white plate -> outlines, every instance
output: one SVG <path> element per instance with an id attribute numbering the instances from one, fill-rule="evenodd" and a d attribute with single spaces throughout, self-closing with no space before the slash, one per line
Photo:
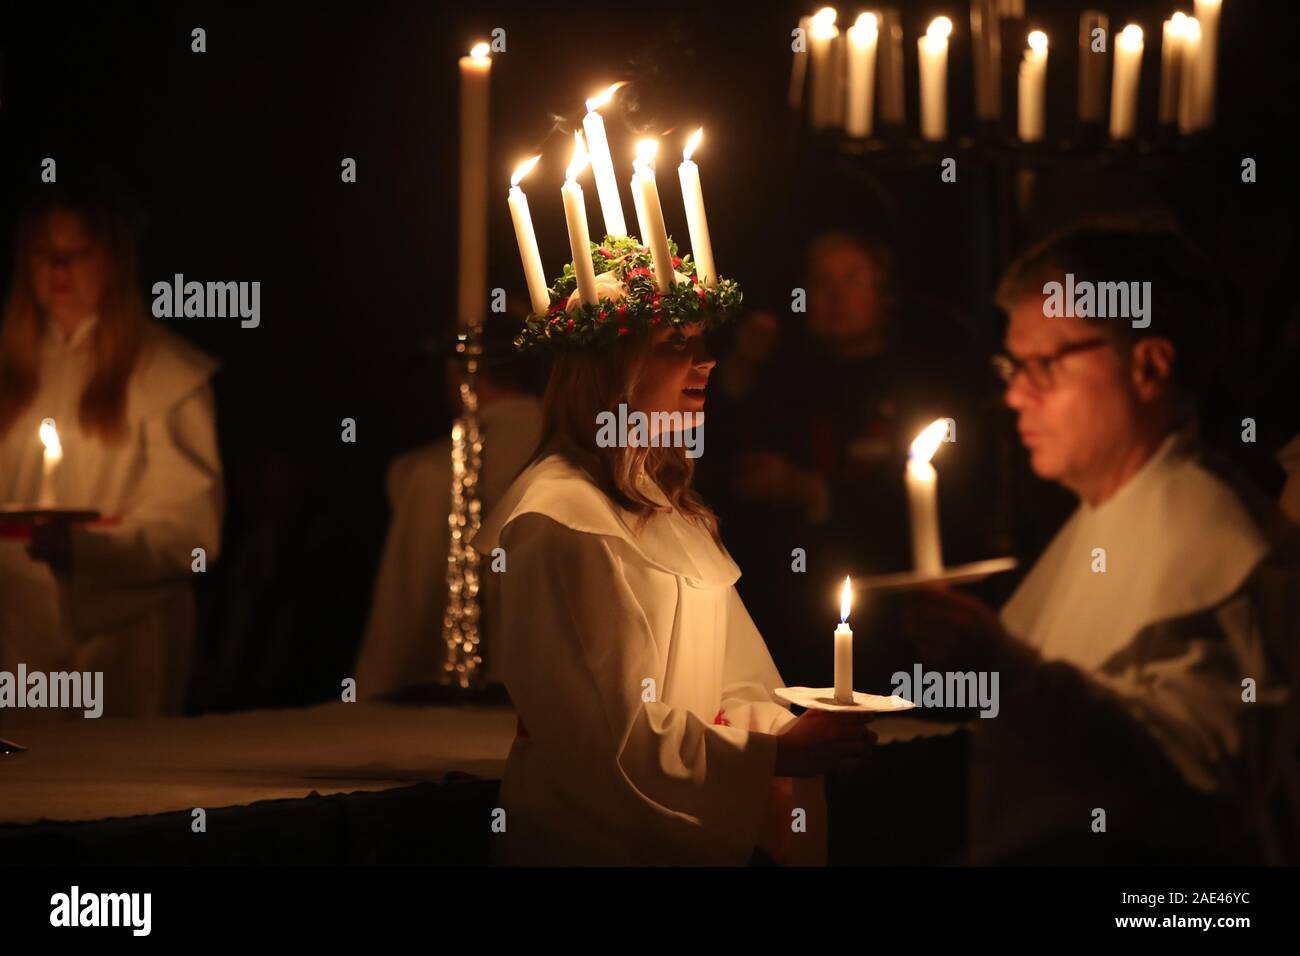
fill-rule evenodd
<path id="1" fill-rule="evenodd" d="M 938 584 L 950 584 L 971 583 L 982 580 L 994 574 L 1014 569 L 1017 565 L 1015 557 L 1003 557 L 947 568 L 936 574 L 913 571 L 853 579 L 853 586 L 872 590 L 898 590 L 918 588 Z"/>
<path id="2" fill-rule="evenodd" d="M 774 689 L 774 694 L 780 699 L 804 708 L 830 711 L 884 713 L 900 712 L 912 709 L 917 705 L 898 696 L 885 696 L 854 692 L 854 705 L 836 703 L 834 699 L 834 688 L 813 688 L 797 686 Z"/>

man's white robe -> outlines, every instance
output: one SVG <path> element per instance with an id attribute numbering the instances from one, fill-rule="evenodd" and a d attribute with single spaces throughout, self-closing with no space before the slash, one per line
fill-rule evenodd
<path id="1" fill-rule="evenodd" d="M 27 555 L 25 540 L 0 539 L 0 670 L 14 671 L 20 661 L 31 671 L 104 671 L 104 716 L 150 715 L 180 712 L 184 702 L 195 634 L 193 595 L 195 548 L 203 548 L 208 569 L 218 557 L 223 507 L 222 470 L 217 446 L 214 396 L 209 381 L 218 364 L 160 325 L 147 322 L 142 351 L 127 386 L 126 437 L 112 444 L 81 431 L 77 406 L 94 361 L 92 318 L 67 339 L 51 325 L 44 336 L 37 396 L 0 441 L 0 502 L 35 505 L 40 493 L 44 455 L 37 431 L 42 418 L 53 417 L 60 434 L 64 457 L 55 477 L 56 505 L 94 509 L 114 523 L 72 528 L 72 576 L 61 577 Z M 0 710 L 0 727 L 83 716 L 81 711 Z"/>
<path id="2" fill-rule="evenodd" d="M 500 794 L 506 817 L 502 856 L 507 864 L 744 864 L 772 829 L 788 832 L 788 863 L 825 863 L 826 843 L 823 779 L 795 780 L 793 801 L 782 806 L 774 796 L 775 734 L 795 718 L 770 692 L 784 683 L 734 587 L 740 570 L 706 530 L 675 512 L 657 514 L 641 526 L 563 457 L 553 454 L 523 473 L 472 542 L 485 555 L 499 545 L 506 550 L 507 571 L 484 576 L 500 627 L 501 673 L 527 736 L 515 738 Z M 806 811 L 807 832 L 790 832 L 797 808 Z M 647 482 L 647 493 L 664 502 L 657 488 Z"/>
<path id="3" fill-rule="evenodd" d="M 1160 843 L 1161 834 L 1134 832 L 1137 813 L 1156 819 L 1138 791 L 1170 783 L 1241 808 L 1248 802 L 1247 746 L 1263 725 L 1278 725 L 1294 702 L 1291 671 L 1300 624 L 1295 607 L 1260 609 L 1261 581 L 1279 574 L 1260 510 L 1206 465 L 1192 432 L 1172 433 L 1142 470 L 1101 506 L 1082 504 L 1057 535 L 1001 612 L 1006 630 L 1037 650 L 1043 662 L 1029 673 L 1002 677 L 1003 709 L 998 719 L 975 722 L 972 836 L 976 859 L 1003 858 L 1032 851 L 1035 841 L 1066 833 L 1091 834 L 1096 810 L 1106 810 L 1108 838 L 1129 846 Z M 1243 680 L 1255 681 L 1256 701 L 1243 701 Z M 1297 581 L 1294 567 L 1283 564 L 1281 574 Z M 1183 826 L 1170 804 L 1170 827 Z"/>

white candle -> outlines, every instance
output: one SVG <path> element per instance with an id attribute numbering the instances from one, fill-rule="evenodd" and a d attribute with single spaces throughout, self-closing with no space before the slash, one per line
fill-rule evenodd
<path id="1" fill-rule="evenodd" d="M 1020 139 L 1026 142 L 1035 142 L 1043 139 L 1045 131 L 1045 82 L 1048 48 L 1048 39 L 1043 31 L 1032 31 L 1028 37 L 1028 46 L 1019 69 L 1018 90 L 1018 128 Z"/>
<path id="2" fill-rule="evenodd" d="M 850 578 L 846 577 L 841 593 L 841 621 L 834 633 L 834 701 L 839 704 L 853 704 L 853 658 L 852 645 L 853 633 L 847 622 L 851 607 L 852 592 Z"/>
<path id="3" fill-rule="evenodd" d="M 1144 44 L 1142 28 L 1130 23 L 1121 32 L 1116 40 L 1112 87 L 1110 134 L 1114 140 L 1132 139 L 1136 130 L 1139 78 Z"/>
<path id="4" fill-rule="evenodd" d="M 461 117 L 460 166 L 458 323 L 462 329 L 482 322 L 487 291 L 487 241 L 489 85 L 491 62 L 487 43 L 477 43 L 468 55 L 459 59 L 461 87 Z"/>
<path id="5" fill-rule="evenodd" d="M 566 172 L 566 181 L 561 190 L 580 304 L 588 305 L 597 303 L 595 275 L 590 243 L 583 190 L 575 179 L 589 163 L 581 133 L 575 132 L 575 148 L 572 160 Z"/>
<path id="6" fill-rule="evenodd" d="M 702 128 L 692 135 L 683 151 L 683 161 L 679 166 L 679 175 L 691 244 L 691 248 L 696 264 L 696 274 L 703 286 L 712 288 L 716 283 L 717 274 L 715 268 L 708 225 L 704 207 L 698 166 L 691 158 L 702 137 Z"/>
<path id="7" fill-rule="evenodd" d="M 947 434 L 948 425 L 946 419 L 939 419 L 927 426 L 916 438 L 911 445 L 906 473 L 906 485 L 909 503 L 914 570 L 927 574 L 939 574 L 943 568 L 937 504 L 937 474 L 930 460 Z"/>
<path id="8" fill-rule="evenodd" d="M 630 184 L 634 202 L 634 208 L 637 219 L 638 231 L 641 246 L 647 246 L 646 235 L 646 213 L 641 193 L 637 183 L 637 168 L 634 162 L 634 174 Z"/>
<path id="9" fill-rule="evenodd" d="M 633 180 L 634 193 L 639 192 L 640 200 L 638 215 L 642 216 L 643 242 L 650 249 L 657 288 L 660 293 L 668 292 L 674 284 L 672 257 L 652 163 L 657 147 L 657 142 L 653 140 L 642 140 L 637 145 L 637 158 L 634 164 L 635 174 Z"/>
<path id="10" fill-rule="evenodd" d="M 921 136 L 928 141 L 940 141 L 947 137 L 946 96 L 946 84 L 948 49 L 948 38 L 952 29 L 952 22 L 946 17 L 941 16 L 933 20 L 927 29 L 926 35 L 918 39 L 920 68 L 921 118 Z"/>
<path id="11" fill-rule="evenodd" d="M 811 126 L 816 129 L 826 128 L 833 124 L 835 115 L 835 98 L 837 87 L 834 74 L 834 54 L 833 43 L 839 32 L 835 24 L 837 14 L 833 8 L 824 7 L 813 16 L 809 40 L 812 79 L 811 86 Z"/>
<path id="12" fill-rule="evenodd" d="M 37 506 L 43 508 L 53 507 L 56 499 L 54 485 L 56 476 L 63 457 L 61 442 L 53 418 L 44 418 L 38 428 L 38 436 L 44 447 L 42 473 Z"/>
<path id="13" fill-rule="evenodd" d="M 1200 30 L 1200 45 L 1196 60 L 1196 129 L 1207 129 L 1213 127 L 1215 120 L 1215 112 L 1217 66 L 1218 26 L 1222 0 L 1195 0 L 1194 11 Z"/>
<path id="14" fill-rule="evenodd" d="M 1197 131 L 1199 120 L 1197 90 L 1197 63 L 1199 58 L 1202 39 L 1199 23 L 1195 18 L 1186 18 L 1183 28 L 1181 66 L 1178 108 L 1178 125 L 1181 133 L 1186 134 Z"/>
<path id="15" fill-rule="evenodd" d="M 788 101 L 791 109 L 796 110 L 802 106 L 808 59 L 808 42 L 812 26 L 812 17 L 806 16 L 800 18 L 798 25 L 802 32 L 804 43 L 803 49 L 793 52 L 792 70 L 788 94 Z"/>
<path id="16" fill-rule="evenodd" d="M 536 314 L 545 313 L 549 306 L 549 294 L 527 199 L 519 185 L 523 177 L 531 171 L 541 157 L 536 156 L 517 167 L 512 176 L 508 201 L 531 303 L 532 312 Z"/>
<path id="17" fill-rule="evenodd" d="M 848 81 L 846 117 L 846 130 L 850 136 L 867 137 L 872 133 L 873 117 L 874 74 L 878 41 L 878 25 L 875 13 L 862 13 L 848 32 L 849 52 Z"/>
<path id="18" fill-rule="evenodd" d="M 627 231 L 604 124 L 598 109 L 607 103 L 623 83 L 614 83 L 599 96 L 586 100 L 587 112 L 582 122 L 591 156 L 591 163 L 599 197 L 606 234 L 616 237 L 626 237 Z"/>
<path id="19" fill-rule="evenodd" d="M 1181 12 L 1177 12 L 1162 24 L 1161 77 L 1159 94 L 1158 121 L 1161 126 L 1172 126 L 1178 122 L 1181 73 L 1184 68 L 1184 38 L 1187 32 L 1187 17 Z"/>

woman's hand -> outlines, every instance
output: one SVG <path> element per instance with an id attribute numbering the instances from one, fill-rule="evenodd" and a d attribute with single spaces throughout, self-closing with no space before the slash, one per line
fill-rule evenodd
<path id="1" fill-rule="evenodd" d="M 72 568 L 72 544 L 69 522 L 55 519 L 51 521 L 38 521 L 32 528 L 31 540 L 27 549 L 29 556 L 34 560 L 46 563 L 55 574 L 70 575 Z"/>
<path id="2" fill-rule="evenodd" d="M 877 738 L 867 725 L 869 715 L 850 712 L 830 712 L 810 709 L 789 724 L 777 735 L 777 759 L 774 773 L 775 777 L 810 777 L 835 772 L 850 772 L 863 766 Z"/>

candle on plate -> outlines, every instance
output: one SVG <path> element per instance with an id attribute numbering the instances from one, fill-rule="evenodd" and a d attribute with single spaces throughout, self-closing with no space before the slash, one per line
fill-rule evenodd
<path id="1" fill-rule="evenodd" d="M 834 54 L 834 42 L 840 33 L 835 24 L 837 13 L 832 7 L 824 7 L 813 16 L 809 40 L 812 79 L 811 86 L 811 126 L 817 130 L 833 124 L 836 112 L 835 99 L 837 86 L 834 74 L 835 59 Z"/>
<path id="2" fill-rule="evenodd" d="M 1110 134 L 1114 140 L 1132 139 L 1136 130 L 1139 80 L 1144 44 L 1142 28 L 1134 24 L 1128 24 L 1121 32 L 1115 42 L 1115 56 L 1112 83 Z"/>
<path id="3" fill-rule="evenodd" d="M 482 321 L 487 287 L 487 192 L 490 56 L 488 43 L 477 43 L 468 56 L 460 57 L 461 105 L 460 173 L 458 324 L 463 330 Z"/>
<path id="4" fill-rule="evenodd" d="M 605 128 L 599 109 L 606 104 L 623 84 L 619 82 L 612 85 L 599 95 L 586 101 L 587 112 L 582 121 L 590 154 L 606 234 L 616 237 L 625 237 L 627 232 Z"/>
<path id="5" fill-rule="evenodd" d="M 691 158 L 695 149 L 701 141 L 703 131 L 701 127 L 692 135 L 683 151 L 683 161 L 678 167 L 692 251 L 696 265 L 696 274 L 703 286 L 712 288 L 716 283 L 717 274 L 715 268 L 708 225 L 704 207 L 698 166 Z"/>
<path id="6" fill-rule="evenodd" d="M 839 704 L 850 704 L 854 703 L 853 692 L 853 658 L 852 647 L 853 633 L 847 622 L 851 607 L 852 592 L 850 578 L 846 577 L 841 593 L 841 621 L 834 633 L 834 701 Z"/>
<path id="7" fill-rule="evenodd" d="M 926 427 L 911 444 L 906 473 L 906 485 L 910 511 L 913 563 L 916 571 L 931 575 L 940 573 L 943 568 L 937 504 L 937 474 L 930 461 L 947 434 L 948 424 L 946 419 L 938 419 Z"/>
<path id="8" fill-rule="evenodd" d="M 576 278 L 579 301 L 583 306 L 597 303 L 595 278 L 583 190 L 575 179 L 589 163 L 581 132 L 575 132 L 575 147 L 572 160 L 566 171 L 566 181 L 561 190 Z"/>
<path id="9" fill-rule="evenodd" d="M 1162 126 L 1177 125 L 1179 91 L 1184 50 L 1183 39 L 1186 33 L 1187 16 L 1181 12 L 1175 12 L 1171 18 L 1163 21 L 1161 43 L 1161 73 L 1158 104 L 1158 123 Z"/>
<path id="10" fill-rule="evenodd" d="M 918 39 L 920 68 L 921 118 L 921 135 L 925 140 L 938 141 L 945 139 L 947 135 L 946 96 L 946 84 L 948 49 L 948 38 L 952 30 L 952 22 L 948 17 L 939 16 L 931 22 L 925 35 Z"/>
<path id="11" fill-rule="evenodd" d="M 1019 69 L 1018 88 L 1018 127 L 1020 139 L 1026 142 L 1035 142 L 1043 139 L 1045 128 L 1045 79 L 1047 63 L 1048 41 L 1044 32 L 1035 30 L 1028 35 L 1028 46 Z"/>
<path id="12" fill-rule="evenodd" d="M 44 447 L 42 474 L 39 492 L 38 507 L 45 508 L 53 507 L 55 503 L 54 481 L 63 457 L 61 442 L 54 420 L 50 418 L 44 418 L 38 429 L 39 438 Z"/>
<path id="13" fill-rule="evenodd" d="M 641 196 L 637 214 L 642 217 L 643 243 L 650 249 L 657 288 L 661 294 L 668 291 L 675 285 L 672 258 L 652 162 L 657 149 L 657 140 L 643 140 L 637 143 L 633 191 Z"/>
<path id="14" fill-rule="evenodd" d="M 1222 5 L 1221 0 L 1195 0 L 1194 13 L 1200 32 L 1200 44 L 1194 69 L 1196 74 L 1196 129 L 1207 129 L 1213 127 L 1215 120 L 1216 81 L 1217 67 L 1218 24 Z"/>
<path id="15" fill-rule="evenodd" d="M 536 165 L 541 156 L 535 156 L 518 166 L 512 175 L 508 203 L 515 231 L 533 313 L 545 313 L 549 307 L 549 293 L 541 260 L 527 199 L 519 185 L 521 181 Z"/>
<path id="16" fill-rule="evenodd" d="M 849 64 L 845 129 L 850 136 L 867 137 L 872 133 L 872 113 L 874 86 L 874 74 L 878 41 L 878 23 L 874 13 L 867 12 L 860 15 L 853 26 L 848 31 Z"/>
<path id="17" fill-rule="evenodd" d="M 1197 131 L 1199 121 L 1197 91 L 1197 63 L 1199 58 L 1202 39 L 1199 21 L 1189 16 L 1184 22 L 1183 27 L 1181 65 L 1178 100 L 1178 125 L 1181 133 L 1186 134 Z"/>

